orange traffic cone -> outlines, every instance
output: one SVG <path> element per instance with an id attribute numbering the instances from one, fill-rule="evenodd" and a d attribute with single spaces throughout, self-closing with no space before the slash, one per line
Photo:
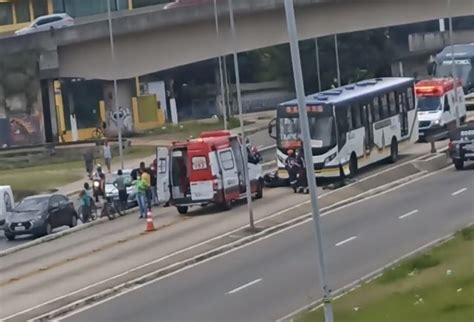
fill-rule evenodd
<path id="1" fill-rule="evenodd" d="M 146 219 L 146 228 L 145 232 L 151 232 L 156 230 L 154 224 L 152 215 L 151 211 L 148 211 Z"/>

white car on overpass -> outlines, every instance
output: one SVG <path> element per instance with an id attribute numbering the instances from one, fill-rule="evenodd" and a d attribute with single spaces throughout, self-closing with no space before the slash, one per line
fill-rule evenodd
<path id="1" fill-rule="evenodd" d="M 46 31 L 52 29 L 58 29 L 66 27 L 73 26 L 74 24 L 74 19 L 67 14 L 63 13 L 58 14 L 54 14 L 42 16 L 37 18 L 27 27 L 20 29 L 15 32 L 16 35 L 21 35 L 43 31 Z"/>

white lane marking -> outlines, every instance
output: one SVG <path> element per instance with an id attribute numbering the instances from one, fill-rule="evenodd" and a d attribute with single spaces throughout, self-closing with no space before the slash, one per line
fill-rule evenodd
<path id="1" fill-rule="evenodd" d="M 338 247 L 348 243 L 356 239 L 357 237 L 358 236 L 353 236 L 351 237 L 346 239 L 340 242 L 336 243 L 336 247 Z"/>
<path id="2" fill-rule="evenodd" d="M 264 148 L 264 145 L 260 145 L 256 147 L 258 148 L 256 149 L 260 150 L 260 149 Z"/>
<path id="3" fill-rule="evenodd" d="M 86 306 L 55 319 L 55 321 L 61 321 L 109 301 L 146 286 L 164 279 L 169 278 L 182 272 L 203 264 L 212 261 L 229 254 L 276 236 L 284 233 L 289 230 L 297 228 L 314 220 L 309 218 L 294 225 L 293 225 L 244 245 L 237 247 L 214 257 L 211 257 L 201 262 L 184 267 L 176 271 L 123 291 L 123 292 Z M 237 231 L 248 226 L 243 226 L 235 230 L 221 235 L 174 253 L 142 265 L 131 270 L 72 292 L 36 306 L 14 314 L 7 317 L 0 318 L 0 321 L 6 319 L 11 319 L 62 299 L 80 292 L 102 284 L 131 272 L 164 260 L 182 252 L 189 250 Z M 381 192 L 342 206 L 332 209 L 320 215 L 324 217 L 344 209 L 382 196 L 390 192 L 394 191 L 445 171 L 449 170 L 453 166 L 451 166 L 426 174 L 410 181 Z M 275 217 L 284 213 L 295 209 L 306 204 L 310 204 L 310 199 L 301 203 L 280 211 L 274 214 L 256 221 L 256 223 Z M 319 198 L 335 193 L 338 189 L 319 195 Z M 307 216 L 312 214 L 310 212 L 297 218 Z M 352 185 L 350 183 L 346 188 Z M 325 207 L 320 210 L 324 211 Z M 296 221 L 294 219 L 289 221 Z"/>
<path id="4" fill-rule="evenodd" d="M 419 212 L 419 210 L 414 210 L 401 216 L 399 216 L 399 219 L 403 219 L 410 216 L 415 214 Z"/>
<path id="5" fill-rule="evenodd" d="M 248 283 L 234 289 L 226 293 L 227 294 L 233 294 L 238 292 L 246 288 L 256 284 L 262 281 L 262 279 L 260 278 Z"/>
<path id="6" fill-rule="evenodd" d="M 455 196 L 460 194 L 468 190 L 466 187 L 464 188 L 463 188 L 453 193 L 452 192 L 452 196 Z"/>

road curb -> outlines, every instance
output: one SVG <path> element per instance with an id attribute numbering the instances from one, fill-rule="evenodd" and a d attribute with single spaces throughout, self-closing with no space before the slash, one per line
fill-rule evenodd
<path id="1" fill-rule="evenodd" d="M 8 255 L 34 246 L 40 244 L 57 239 L 75 232 L 83 230 L 88 228 L 102 223 L 109 220 L 106 218 L 99 218 L 97 220 L 71 228 L 49 235 L 45 236 L 23 244 L 0 251 L 0 258 Z"/>
<path id="2" fill-rule="evenodd" d="M 435 247 L 444 243 L 453 238 L 456 233 L 455 232 L 435 240 L 429 243 L 422 246 L 415 250 L 404 255 L 384 266 L 366 275 L 361 278 L 338 289 L 332 293 L 333 300 L 340 298 L 350 293 L 355 290 L 363 284 L 368 283 L 378 278 L 383 275 L 383 272 L 389 268 L 394 266 L 407 259 L 416 255 L 425 250 Z M 284 317 L 277 320 L 277 322 L 289 321 L 293 322 L 296 317 L 302 314 L 311 309 L 317 309 L 323 306 L 323 299 L 319 299 L 291 313 Z M 467 225 L 469 226 L 473 224 Z"/>
<path id="3" fill-rule="evenodd" d="M 68 304 L 63 304 L 60 308 L 34 318 L 29 321 L 47 321 L 59 317 L 76 310 L 84 307 L 92 303 L 97 302 L 147 283 L 184 269 L 192 265 L 200 263 L 228 252 L 234 249 L 241 247 L 275 233 L 299 224 L 312 218 L 312 213 L 307 213 L 265 229 L 255 234 L 243 237 L 239 239 L 202 253 L 192 256 L 189 258 L 158 269 L 145 275 L 106 289 L 90 296 L 88 296 Z M 414 180 L 426 174 L 426 172 L 421 172 L 384 185 L 384 189 L 379 188 L 375 188 L 359 195 L 355 197 L 321 209 L 322 216 L 326 213 L 334 211 L 341 207 L 367 198 L 390 189 Z"/>

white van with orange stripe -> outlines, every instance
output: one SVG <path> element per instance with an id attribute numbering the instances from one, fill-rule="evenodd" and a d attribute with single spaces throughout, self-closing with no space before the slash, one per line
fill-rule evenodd
<path id="1" fill-rule="evenodd" d="M 461 123 L 465 121 L 466 115 L 466 108 L 464 91 L 461 82 L 457 81 L 455 87 L 455 81 L 450 78 L 443 78 L 439 79 L 423 80 L 416 84 L 417 105 L 419 126 L 419 131 L 420 139 L 435 132 L 446 128 L 448 124 L 456 122 L 456 109 L 457 107 Z M 455 90 L 457 90 L 457 103 L 456 98 Z"/>
<path id="2" fill-rule="evenodd" d="M 199 138 L 181 142 L 175 142 L 170 148 L 159 147 L 157 151 L 157 181 L 158 197 L 161 202 L 168 202 L 176 207 L 179 213 L 186 214 L 190 207 L 205 206 L 216 203 L 226 210 L 230 209 L 233 202 L 246 197 L 246 181 L 244 175 L 244 166 L 247 166 L 251 185 L 251 192 L 257 198 L 262 198 L 264 184 L 262 166 L 243 159 L 242 144 L 239 137 L 232 135 L 227 131 L 203 132 Z"/>

